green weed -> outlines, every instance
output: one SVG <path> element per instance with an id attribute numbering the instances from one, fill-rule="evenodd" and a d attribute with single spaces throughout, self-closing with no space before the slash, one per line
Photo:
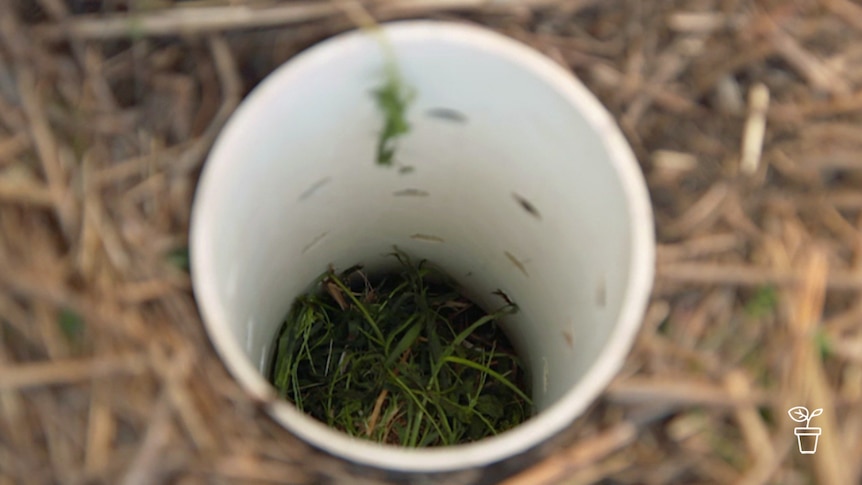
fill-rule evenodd
<path id="1" fill-rule="evenodd" d="M 525 372 L 522 364 L 496 324 L 500 319 L 517 311 L 515 304 L 508 304 L 487 315 L 459 293 L 445 275 L 425 261 L 415 265 L 403 253 L 396 253 L 401 270 L 372 283 L 359 267 L 337 274 L 331 269 L 317 280 L 320 291 L 297 297 L 278 335 L 270 380 L 282 396 L 295 404 L 297 408 L 336 429 L 378 442 L 410 447 L 443 446 L 475 441 L 502 432 L 525 421 L 531 414 L 532 403 L 524 389 Z"/>

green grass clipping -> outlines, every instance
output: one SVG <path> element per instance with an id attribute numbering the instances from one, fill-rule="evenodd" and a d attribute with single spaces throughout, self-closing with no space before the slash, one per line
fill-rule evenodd
<path id="1" fill-rule="evenodd" d="M 394 47 L 377 24 L 365 27 L 366 31 L 376 36 L 381 48 L 384 59 L 384 76 L 383 83 L 371 92 L 383 120 L 383 125 L 378 136 L 376 148 L 376 163 L 380 166 L 394 166 L 398 140 L 410 132 L 411 126 L 408 120 L 407 113 L 409 106 L 416 97 L 415 89 L 406 83 L 401 74 Z M 412 171 L 412 167 L 402 165 L 401 172 L 406 173 Z"/>
<path id="2" fill-rule="evenodd" d="M 373 282 L 358 266 L 337 274 L 331 269 L 317 280 L 318 291 L 297 297 L 277 337 L 270 379 L 282 397 L 292 402 L 300 410 L 342 432 L 381 443 L 409 447 L 445 446 L 472 442 L 506 431 L 528 419 L 533 412 L 523 365 L 498 326 L 498 319 L 518 311 L 511 302 L 488 314 L 460 294 L 444 274 L 426 261 L 414 265 L 404 253 L 396 252 L 400 270 Z"/>
<path id="3" fill-rule="evenodd" d="M 378 108 L 385 120 L 378 139 L 376 153 L 378 165 L 391 166 L 395 157 L 397 140 L 410 132 L 410 125 L 407 119 L 407 110 L 415 94 L 412 89 L 404 83 L 393 61 L 390 60 L 386 70 L 386 80 L 384 84 L 373 92 Z"/>

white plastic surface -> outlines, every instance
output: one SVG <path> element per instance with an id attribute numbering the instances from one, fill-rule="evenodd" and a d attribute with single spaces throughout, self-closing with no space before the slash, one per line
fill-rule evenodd
<path id="1" fill-rule="evenodd" d="M 488 310 L 503 302 L 491 293 L 501 288 L 522 310 L 506 322 L 506 330 L 529 367 L 539 414 L 516 429 L 473 444 L 432 449 L 407 450 L 348 437 L 280 402 L 271 409 L 275 419 L 313 445 L 357 462 L 406 471 L 442 471 L 483 465 L 520 453 L 562 430 L 596 398 L 621 366 L 640 323 L 653 279 L 654 239 L 650 203 L 641 172 L 613 120 L 592 95 L 565 70 L 529 48 L 485 29 L 452 23 L 411 21 L 387 24 L 386 30 L 405 78 L 418 94 L 408 113 L 412 128 L 397 150 L 397 164 L 414 168 L 409 174 L 375 165 L 375 147 L 382 120 L 370 92 L 382 83 L 382 55 L 378 41 L 357 31 L 332 38 L 296 57 L 269 76 L 241 105 L 221 134 L 206 163 L 192 212 L 191 250 L 194 291 L 209 334 L 230 371 L 250 393 L 265 399 L 274 392 L 260 372 L 268 367 L 272 340 L 293 299 L 331 264 L 341 270 L 359 262 L 374 270 L 394 261 L 388 256 L 394 245 L 418 259 L 427 258 L 448 271 Z M 441 108 L 463 114 L 463 119 L 439 115 Z"/>

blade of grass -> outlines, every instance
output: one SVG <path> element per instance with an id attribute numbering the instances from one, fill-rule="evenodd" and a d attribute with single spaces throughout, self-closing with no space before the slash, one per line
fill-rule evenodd
<path id="1" fill-rule="evenodd" d="M 458 357 L 448 356 L 443 359 L 443 361 L 467 366 L 488 374 L 496 380 L 510 389 L 522 399 L 530 405 L 532 405 L 532 400 L 520 389 L 503 376 L 500 374 L 482 365 L 472 361 Z"/>
<path id="2" fill-rule="evenodd" d="M 350 289 L 333 273 L 330 277 L 342 291 L 346 293 L 349 298 L 357 308 L 365 319 L 370 324 L 381 344 L 385 341 L 385 339 L 377 323 L 362 303 L 358 300 Z"/>
<path id="3" fill-rule="evenodd" d="M 445 361 L 453 352 L 455 347 L 459 345 L 472 333 L 478 328 L 491 322 L 497 319 L 501 316 L 511 312 L 513 307 L 509 305 L 507 305 L 493 314 L 487 315 L 481 318 L 457 335 L 453 341 L 442 351 L 437 365 L 432 372 L 432 375 L 439 373 L 440 367 L 440 363 Z"/>
<path id="4" fill-rule="evenodd" d="M 407 386 L 390 370 L 388 372 L 393 381 L 416 405 L 419 409 L 421 413 L 425 415 L 433 426 L 437 429 L 438 433 L 443 434 L 442 431 L 432 415 L 428 412 L 423 403 L 421 403 L 415 393 Z"/>
<path id="5" fill-rule="evenodd" d="M 394 361 L 413 345 L 420 335 L 423 329 L 421 323 L 416 323 L 407 331 L 389 355 L 385 364 L 387 368 L 390 367 Z"/>

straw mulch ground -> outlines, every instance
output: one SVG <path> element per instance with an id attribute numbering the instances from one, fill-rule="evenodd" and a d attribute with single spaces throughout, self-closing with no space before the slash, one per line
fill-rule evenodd
<path id="1" fill-rule="evenodd" d="M 744 0 L 378 0 L 364 3 L 377 19 L 434 18 L 478 22 L 521 40 L 571 68 L 617 117 L 644 168 L 655 204 L 659 263 L 654 296 L 637 343 L 623 371 L 592 410 L 555 441 L 524 459 L 444 477 L 425 477 L 424 483 L 688 483 L 852 484 L 862 481 L 862 66 L 862 5 L 851 0 L 748 1 Z M 307 447 L 269 419 L 259 404 L 248 399 L 221 365 L 203 331 L 182 262 L 195 181 L 213 138 L 242 97 L 269 72 L 303 48 L 353 25 L 340 7 L 330 2 L 249 2 L 238 0 L 0 0 L 0 473 L 0 483 L 381 483 L 400 477 L 354 467 Z M 824 410 L 811 425 L 822 428 L 817 455 L 800 455 L 787 409 L 798 404 Z"/>

